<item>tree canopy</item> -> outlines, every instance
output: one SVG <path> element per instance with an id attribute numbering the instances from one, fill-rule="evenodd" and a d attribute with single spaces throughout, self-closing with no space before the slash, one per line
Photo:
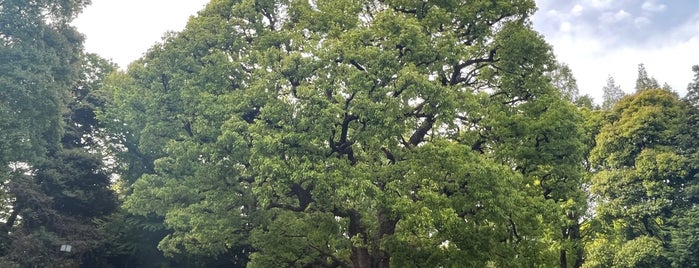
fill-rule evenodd
<path id="1" fill-rule="evenodd" d="M 123 71 L 108 61 L 82 50 L 82 37 L 68 24 L 87 1 L 23 1 L 0 0 L 0 70 L 0 127 L 0 137 L 4 228 L 0 248 L 0 267 L 37 267 L 51 263 L 67 267 L 580 267 L 696 267 L 697 207 L 697 81 L 690 83 L 686 99 L 659 85 L 640 64 L 636 93 L 627 96 L 610 75 L 599 108 L 579 89 L 571 68 L 555 59 L 552 49 L 530 25 L 536 6 L 532 0 L 424 1 L 400 0 L 213 0 L 179 32 L 171 32 Z M 67 253 L 58 249 L 68 243 L 75 249 Z"/>

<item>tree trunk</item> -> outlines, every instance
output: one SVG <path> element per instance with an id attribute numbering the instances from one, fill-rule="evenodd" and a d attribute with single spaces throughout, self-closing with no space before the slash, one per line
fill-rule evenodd
<path id="1" fill-rule="evenodd" d="M 389 253 L 381 249 L 380 246 L 381 240 L 387 235 L 391 235 L 395 233 L 396 223 L 397 225 L 397 220 L 390 218 L 390 211 L 386 209 L 379 209 L 377 212 L 377 219 L 379 224 L 378 229 L 373 242 L 373 251 L 375 266 L 373 267 L 380 268 L 386 268 L 390 267 L 390 258 Z"/>
<path id="2" fill-rule="evenodd" d="M 6 221 L 5 226 L 7 231 L 9 232 L 14 225 L 18 217 L 18 211 L 15 207 L 12 212 L 10 216 Z"/>
<path id="3" fill-rule="evenodd" d="M 582 267 L 584 260 L 584 249 L 581 243 L 576 243 L 574 248 L 575 250 L 575 259 L 574 268 L 578 268 Z M 583 239 L 582 238 L 580 230 L 580 225 L 578 222 L 571 227 L 570 234 L 570 239 L 573 241 L 579 242 Z"/>
<path id="4" fill-rule="evenodd" d="M 563 268 L 567 268 L 567 258 L 566 253 L 567 253 L 565 249 L 561 249 L 560 252 L 560 267 Z"/>
<path id="5" fill-rule="evenodd" d="M 390 255 L 380 248 L 381 241 L 385 236 L 394 234 L 397 221 L 389 218 L 389 212 L 385 209 L 378 209 L 377 214 L 378 228 L 373 238 L 369 241 L 360 224 L 358 212 L 350 214 L 350 223 L 349 230 L 350 238 L 358 234 L 363 236 L 363 243 L 368 246 L 361 247 L 352 247 L 350 259 L 354 268 L 386 268 L 390 267 Z M 371 250 L 368 249 L 370 245 Z"/>
<path id="6" fill-rule="evenodd" d="M 582 239 L 580 231 L 580 224 L 576 223 L 562 229 L 563 240 L 568 240 L 574 246 L 570 251 L 571 254 L 565 249 L 561 249 L 560 254 L 560 268 L 567 268 L 568 264 L 568 260 L 569 255 L 574 258 L 575 262 L 573 265 L 573 268 L 578 268 L 582 267 L 584 254 L 584 250 L 580 243 L 581 239 Z"/>
<path id="7" fill-rule="evenodd" d="M 560 250 L 559 261 L 560 268 L 567 268 L 567 250 L 565 246 L 562 246 Z M 570 240 L 570 227 L 566 226 L 561 228 L 562 239 L 563 241 Z"/>
<path id="8" fill-rule="evenodd" d="M 352 247 L 351 258 L 352 263 L 352 267 L 357 268 L 373 268 L 372 265 L 372 259 L 366 247 Z"/>

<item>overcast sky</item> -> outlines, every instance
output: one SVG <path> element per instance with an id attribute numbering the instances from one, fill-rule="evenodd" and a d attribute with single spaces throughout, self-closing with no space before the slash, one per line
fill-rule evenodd
<path id="1" fill-rule="evenodd" d="M 607 76 L 612 75 L 625 92 L 632 92 L 635 84 L 638 63 L 644 63 L 649 74 L 655 77 L 661 84 L 666 82 L 682 95 L 686 92 L 687 84 L 694 78 L 690 66 L 699 64 L 699 0 L 575 0 L 571 1 L 549 0 L 537 0 L 538 10 L 533 19 L 535 28 L 544 35 L 546 39 L 553 47 L 559 61 L 567 63 L 573 71 L 581 91 L 592 95 L 600 103 L 602 93 L 601 89 L 606 83 Z"/>
<path id="2" fill-rule="evenodd" d="M 189 17 L 195 14 L 204 7 L 210 0 L 92 0 L 92 4 L 86 8 L 73 24 L 86 36 L 85 47 L 87 51 L 99 54 L 107 59 L 111 59 L 121 67 L 125 68 L 131 62 L 141 57 L 151 47 L 157 42 L 161 41 L 165 31 L 180 31 L 184 28 Z"/>
<path id="3" fill-rule="evenodd" d="M 581 92 L 592 95 L 597 102 L 601 102 L 602 90 L 608 75 L 612 75 L 625 92 L 633 92 L 638 63 L 644 63 L 649 74 L 655 77 L 661 84 L 666 82 L 682 95 L 693 76 L 690 66 L 699 64 L 699 1 L 689 0 L 536 0 L 539 10 L 533 18 L 535 29 L 542 33 L 552 46 L 559 60 L 569 65 L 578 81 Z M 149 47 L 158 42 L 166 31 L 177 31 L 183 29 L 188 18 L 204 7 L 209 0 L 94 0 L 74 24 L 87 36 L 85 46 L 87 50 L 111 59 L 122 67 L 143 55 Z"/>

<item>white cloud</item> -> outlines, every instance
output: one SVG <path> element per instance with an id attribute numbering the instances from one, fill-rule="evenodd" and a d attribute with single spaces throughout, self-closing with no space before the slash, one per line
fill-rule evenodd
<path id="1" fill-rule="evenodd" d="M 608 40 L 597 34 L 592 28 L 576 27 L 575 35 L 561 32 L 547 36 L 547 40 L 552 44 L 558 60 L 567 63 L 573 71 L 582 94 L 590 94 L 599 103 L 602 99 L 602 88 L 606 83 L 607 75 L 613 76 L 622 89 L 629 93 L 633 93 L 638 63 L 644 63 L 650 75 L 654 77 L 661 83 L 667 82 L 673 89 L 682 95 L 686 94 L 686 86 L 694 77 L 690 67 L 699 63 L 699 14 L 680 26 L 651 37 L 647 43 L 611 44 Z"/>
<path id="2" fill-rule="evenodd" d="M 560 16 L 560 13 L 555 9 L 550 9 L 552 10 L 547 11 L 547 15 L 551 17 L 556 17 L 556 18 Z"/>
<path id="3" fill-rule="evenodd" d="M 640 28 L 651 24 L 651 20 L 649 18 L 645 17 L 638 17 L 634 19 L 634 25 L 638 28 Z"/>
<path id="4" fill-rule="evenodd" d="M 591 6 L 594 8 L 599 9 L 606 9 L 611 8 L 613 3 L 614 3 L 614 0 L 587 0 L 586 2 Z"/>
<path id="5" fill-rule="evenodd" d="M 566 21 L 560 24 L 559 29 L 560 31 L 566 33 L 571 32 L 572 28 L 572 24 Z"/>
<path id="6" fill-rule="evenodd" d="M 622 9 L 616 12 L 607 12 L 603 13 L 600 17 L 600 21 L 603 23 L 607 24 L 611 24 L 619 22 L 630 18 L 631 14 Z"/>
<path id="7" fill-rule="evenodd" d="M 645 0 L 641 7 L 643 10 L 651 12 L 661 12 L 666 10 L 667 6 L 664 4 L 658 4 L 651 0 L 647 0 L 646 2 Z"/>
<path id="8" fill-rule="evenodd" d="M 584 7 L 582 5 L 578 4 L 576 4 L 571 10 L 571 14 L 575 16 L 580 16 L 584 10 Z"/>
<path id="9" fill-rule="evenodd" d="M 619 10 L 618 12 L 614 14 L 614 17 L 616 21 L 621 21 L 626 19 L 632 16 L 631 15 L 631 14 L 623 10 Z"/>

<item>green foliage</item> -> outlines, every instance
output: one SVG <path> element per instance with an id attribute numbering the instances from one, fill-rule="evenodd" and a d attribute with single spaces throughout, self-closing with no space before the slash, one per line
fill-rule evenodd
<path id="1" fill-rule="evenodd" d="M 584 108 L 591 109 L 589 110 L 595 109 L 599 109 L 600 107 L 594 103 L 594 99 L 590 96 L 586 94 L 586 95 L 579 96 L 579 97 L 575 99 L 574 104 L 579 107 Z"/>
<path id="2" fill-rule="evenodd" d="M 609 124 L 602 129 L 600 134 L 597 138 L 597 146 L 592 153 L 592 161 L 597 163 L 601 166 L 618 168 L 623 167 L 631 167 L 634 160 L 644 148 L 655 148 L 665 146 L 671 146 L 673 141 L 673 135 L 677 135 L 684 112 L 676 94 L 661 90 L 647 90 L 633 96 L 622 99 L 614 108 L 610 118 L 613 124 Z"/>
<path id="3" fill-rule="evenodd" d="M 673 223 L 694 206 L 685 193 L 695 185 L 696 166 L 690 155 L 694 150 L 679 142 L 688 125 L 687 114 L 688 108 L 674 93 L 659 89 L 647 89 L 621 99 L 607 116 L 608 122 L 601 128 L 590 157 L 593 171 L 591 191 L 596 197 L 596 220 L 599 225 L 593 230 L 593 240 L 588 246 L 588 267 L 604 267 L 610 263 L 615 267 L 668 267 L 672 261 L 682 267 L 686 252 L 681 246 L 692 241 L 691 236 L 679 237 L 678 232 L 686 227 Z M 614 253 L 613 263 L 609 256 L 604 255 Z"/>
<path id="4" fill-rule="evenodd" d="M 641 64 L 635 94 L 627 97 L 609 76 L 600 110 L 588 95 L 580 96 L 571 69 L 555 60 L 549 45 L 531 27 L 529 16 L 535 11 L 534 1 L 474 1 L 214 0 L 180 32 L 170 33 L 123 73 L 98 55 L 81 53 L 81 36 L 67 24 L 88 1 L 32 1 L 0 0 L 0 88 L 0 136 L 4 228 L 0 248 L 0 267 L 30 267 L 53 262 L 58 266 L 126 267 L 694 267 L 698 261 L 697 204 L 699 200 L 696 81 L 690 84 L 684 100 L 649 76 Z M 65 254 L 54 250 L 64 243 L 72 244 L 75 252 Z M 114 186 L 109 172 L 120 173 Z"/>
<path id="5" fill-rule="evenodd" d="M 635 89 L 637 93 L 644 90 L 655 89 L 661 89 L 661 86 L 655 78 L 649 76 L 645 68 L 644 64 L 638 64 L 638 72 Z M 669 85 L 668 87 L 666 83 L 663 87 L 665 89 L 669 89 Z"/>
<path id="6" fill-rule="evenodd" d="M 673 228 L 671 232 L 672 237 L 670 258 L 672 262 L 673 267 L 697 267 L 699 264 L 699 241 L 699 209 L 695 206 L 693 207 L 681 212 L 682 214 L 675 216 Z"/>
<path id="7" fill-rule="evenodd" d="M 696 106 L 699 102 L 699 65 L 695 65 L 691 67 L 694 74 L 694 78 L 692 82 L 688 85 L 687 89 L 686 100 L 692 104 Z"/>
<path id="8" fill-rule="evenodd" d="M 0 80 L 0 118 L 0 127 L 4 130 L 0 137 L 0 147 L 2 151 L 0 158 L 3 167 L 12 161 L 35 162 L 40 160 L 46 152 L 57 149 L 61 134 L 61 115 L 67 100 L 67 90 L 75 81 L 78 71 L 82 38 L 68 23 L 84 4 L 84 1 L 28 1 L 9 0 L 0 2 L 0 71 L 1 75 Z"/>
<path id="9" fill-rule="evenodd" d="M 456 2 L 366 1 L 217 1 L 212 1 L 183 31 L 169 35 L 163 44 L 154 47 L 125 73 L 114 74 L 106 84 L 107 106 L 100 116 L 121 146 L 120 158 L 128 181 L 133 181 L 124 207 L 136 215 L 162 217 L 169 232 L 158 245 L 167 255 L 225 256 L 249 246 L 251 267 L 290 266 L 339 266 L 474 265 L 550 265 L 558 262 L 559 251 L 575 249 L 580 236 L 567 236 L 565 230 L 574 230 L 587 205 L 581 191 L 583 144 L 579 138 L 581 118 L 574 107 L 560 99 L 548 76 L 553 59 L 549 46 L 530 28 L 526 18 L 535 10 L 532 1 L 475 1 L 464 5 Z"/>
<path id="10" fill-rule="evenodd" d="M 607 84 L 603 88 L 603 102 L 601 108 L 607 110 L 609 110 L 613 108 L 616 102 L 617 102 L 621 99 L 626 95 L 616 83 L 613 77 L 609 76 L 607 80 Z"/>
<path id="11" fill-rule="evenodd" d="M 580 98 L 587 96 L 580 96 L 579 91 L 576 80 L 569 66 L 565 63 L 557 62 L 556 67 L 551 73 L 552 84 L 561 94 L 563 99 L 567 100 L 574 103 L 580 102 Z M 583 102 L 587 102 L 585 99 Z"/>
<path id="12" fill-rule="evenodd" d="M 90 223 L 90 218 L 107 214 L 117 205 L 108 188 L 109 178 L 101 169 L 101 161 L 78 144 L 64 147 L 63 139 L 67 128 L 72 127 L 70 120 L 64 120 L 64 116 L 75 96 L 71 95 L 72 87 L 78 83 L 83 62 L 82 37 L 69 23 L 87 2 L 83 1 L 23 1 L 10 0 L 0 2 L 0 107 L 0 127 L 3 131 L 0 135 L 0 170 L 2 178 L 2 248 L 3 264 L 27 267 L 38 267 L 51 263 L 57 266 L 76 266 L 82 262 L 81 256 L 88 258 L 90 250 L 100 243 L 101 237 Z M 74 245 L 75 253 L 63 254 L 57 250 L 63 242 Z M 31 256 L 27 256 L 27 252 L 36 252 Z"/>
<path id="13" fill-rule="evenodd" d="M 659 239 L 646 236 L 642 236 L 628 241 L 622 246 L 620 251 L 616 252 L 614 258 L 613 267 L 622 267 L 626 268 L 637 267 L 668 267 L 669 264 L 663 256 L 663 243 Z"/>
<path id="14" fill-rule="evenodd" d="M 53 262 L 58 266 L 126 267 L 694 267 L 698 261 L 697 204 L 699 200 L 696 81 L 690 84 L 684 100 L 649 76 L 641 64 L 635 94 L 627 97 L 609 76 L 600 110 L 588 95 L 580 96 L 571 69 L 555 60 L 550 47 L 531 27 L 529 17 L 535 10 L 534 1 L 472 1 L 214 0 L 180 32 L 170 33 L 123 73 L 97 55 L 81 53 L 81 36 L 67 24 L 87 1 L 34 1 L 0 0 L 0 88 L 0 128 L 0 140 L 4 211 L 0 267 L 30 267 Z M 65 254 L 54 250 L 64 243 L 72 244 L 75 252 Z M 120 173 L 114 186 L 109 172 Z"/>

